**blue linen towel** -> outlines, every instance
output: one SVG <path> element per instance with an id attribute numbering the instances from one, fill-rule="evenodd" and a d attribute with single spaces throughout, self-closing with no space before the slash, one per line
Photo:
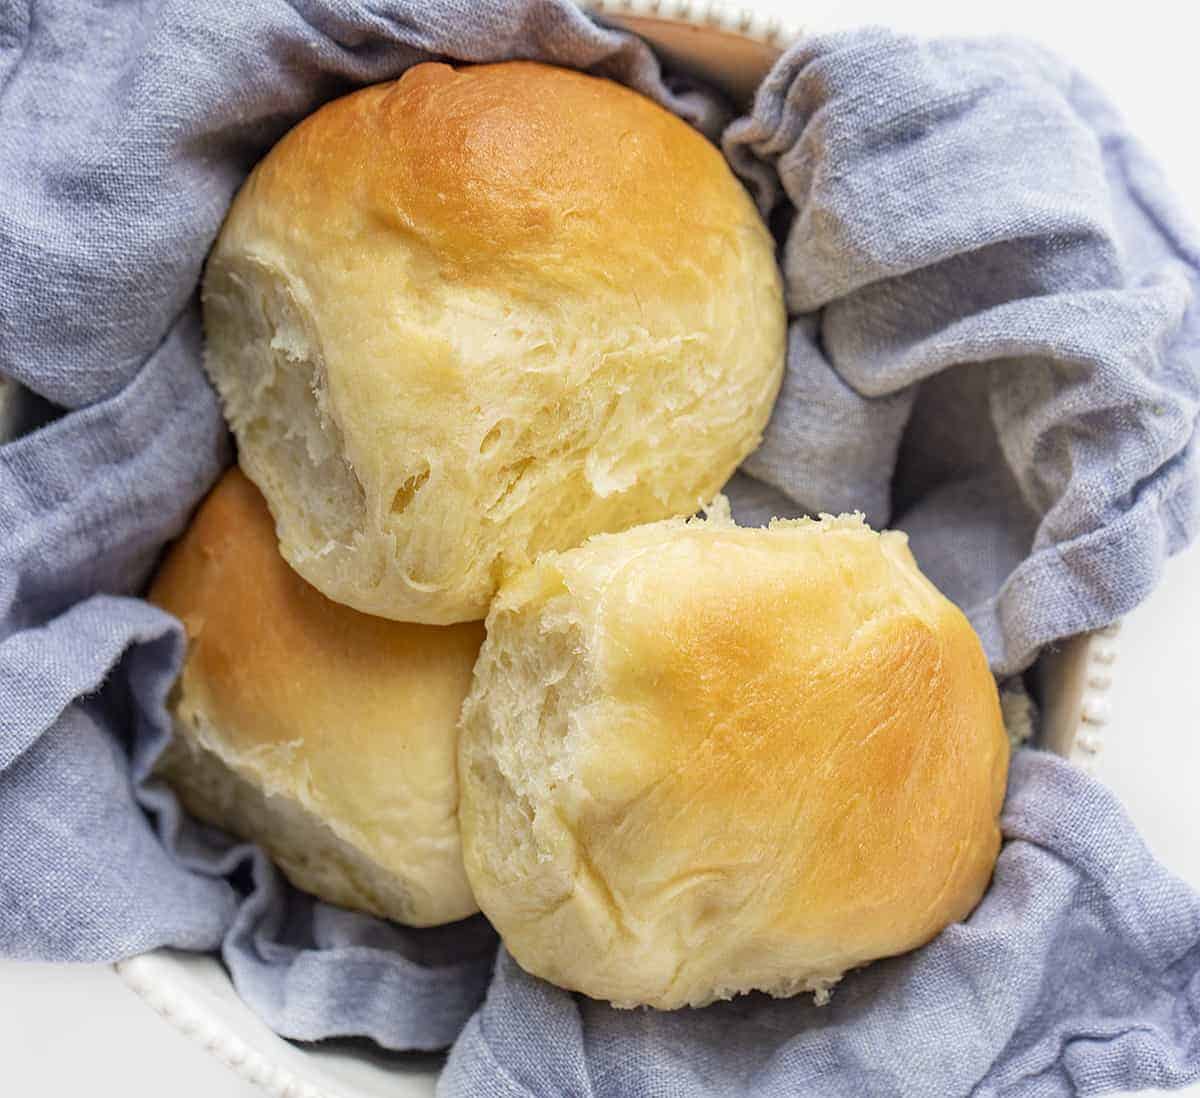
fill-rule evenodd
<path id="1" fill-rule="evenodd" d="M 231 457 L 218 406 L 198 366 L 202 339 L 194 293 L 205 254 L 240 178 L 289 126 L 324 100 L 437 55 L 465 61 L 528 56 L 596 71 L 639 88 L 717 139 L 779 231 L 792 322 L 787 379 L 763 444 L 729 489 L 739 518 L 854 508 L 908 530 L 921 565 L 969 614 L 999 675 L 1024 669 L 1042 645 L 1120 618 L 1154 586 L 1165 558 L 1195 532 L 1199 244 L 1155 170 L 1096 91 L 1054 57 L 1022 41 L 929 41 L 869 29 L 801 42 L 772 70 L 750 115 L 734 121 L 720 98 L 660 69 L 636 39 L 594 25 L 563 0 L 114 2 L 0 5 L 0 370 L 70 411 L 0 451 L 0 953 L 29 958 L 105 961 L 163 945 L 221 950 L 240 992 L 280 1033 L 304 1040 L 351 1033 L 406 1050 L 455 1046 L 441 1085 L 445 1094 L 1060 1093 L 1180 1083 L 1200 1075 L 1200 898 L 1157 866 L 1105 790 L 1049 756 L 1022 751 L 1013 766 L 998 876 L 978 912 L 922 950 L 849 976 L 828 1008 L 753 996 L 698 1012 L 622 1012 L 551 989 L 518 971 L 480 918 L 439 930 L 404 929 L 320 904 L 290 888 L 258 850 L 188 821 L 149 771 L 168 731 L 164 702 L 183 650 L 178 625 L 137 598 L 160 550 Z"/>

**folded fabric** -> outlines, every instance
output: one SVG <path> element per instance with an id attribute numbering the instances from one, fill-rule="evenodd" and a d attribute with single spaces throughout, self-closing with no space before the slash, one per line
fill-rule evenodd
<path id="1" fill-rule="evenodd" d="M 1200 311 L 1196 303 L 1200 239 L 1184 219 L 1158 173 L 1101 96 L 1069 67 L 1030 43 L 1012 39 L 921 42 L 878 30 L 803 41 L 778 63 L 760 89 L 753 113 L 726 130 L 723 147 L 766 208 L 780 201 L 793 213 L 782 253 L 789 307 L 794 314 L 787 378 L 763 445 L 743 466 L 805 511 L 862 509 L 872 522 L 905 528 L 924 571 L 967 612 L 999 674 L 1021 670 L 1047 643 L 1118 620 L 1154 587 L 1166 555 L 1177 550 L 1196 527 L 1200 510 L 1193 458 L 1200 354 Z"/>
<path id="2" fill-rule="evenodd" d="M 1065 1095 L 1182 1084 L 1200 1071 L 1200 896 L 1155 864 L 1114 797 L 1068 763 L 1042 752 L 1022 749 L 1014 760 L 1002 825 L 1006 840 L 991 888 L 974 914 L 917 952 L 872 965 L 846 977 L 823 1008 L 805 999 L 775 1000 L 758 994 L 699 1010 L 621 1012 L 530 978 L 502 950 L 487 998 L 454 1047 L 439 1093 L 447 1097 L 487 1094 L 507 1098 L 656 1098 L 661 1095 L 779 1098 L 801 1095 Z"/>
<path id="3" fill-rule="evenodd" d="M 564 0 L 239 3 L 220 1 L 36 5 L 20 0 L 0 9 L 0 367 L 69 413 L 0 451 L 0 954 L 64 960 L 112 960 L 161 945 L 221 950 L 240 993 L 280 1033 L 301 1039 L 360 1034 L 397 1049 L 444 1048 L 463 1030 L 442 1084 L 446 1093 L 593 1094 L 889 1093 L 935 1079 L 937 1093 L 1049 1093 L 1179 1083 L 1200 1073 L 1200 923 L 1196 896 L 1158 868 L 1104 790 L 1047 756 L 1023 755 L 1014 768 L 1000 871 L 981 909 L 924 950 L 850 976 L 828 1009 L 759 999 L 669 1015 L 613 1011 L 526 978 L 502 953 L 489 991 L 496 940 L 483 920 L 416 931 L 330 908 L 291 889 L 258 850 L 188 821 L 149 771 L 169 732 L 164 702 L 183 650 L 179 625 L 138 599 L 157 555 L 231 456 L 216 401 L 202 374 L 195 289 L 205 254 L 237 183 L 280 134 L 324 100 L 432 57 L 475 61 L 527 56 L 593 70 L 646 92 L 717 139 L 779 230 L 792 323 L 787 378 L 763 444 L 729 488 L 740 518 L 856 508 L 908 530 L 923 568 L 969 612 L 998 675 L 1024 669 L 1044 644 L 1113 621 L 1142 599 L 1198 522 L 1193 468 L 1200 325 L 1194 300 L 1200 245 L 1150 165 L 1098 94 L 1056 59 L 1023 42 L 923 42 L 876 30 L 803 41 L 774 67 L 750 115 L 732 123 L 720 98 L 661 72 L 644 44 L 591 22 Z"/>

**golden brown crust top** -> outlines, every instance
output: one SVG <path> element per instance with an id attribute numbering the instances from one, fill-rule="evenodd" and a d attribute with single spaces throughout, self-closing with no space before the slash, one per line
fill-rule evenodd
<path id="1" fill-rule="evenodd" d="M 493 270 L 537 261 L 543 277 L 576 281 L 586 273 L 627 283 L 625 265 L 690 252 L 699 264 L 721 261 L 722 242 L 757 219 L 750 201 L 715 148 L 687 124 L 642 95 L 609 80 L 538 63 L 518 61 L 453 68 L 441 63 L 417 64 L 396 81 L 371 86 L 327 104 L 296 126 L 258 167 L 237 200 L 239 205 L 284 209 L 310 237 L 324 225 L 340 235 L 354 210 L 365 233 L 389 228 L 412 246 L 424 244 L 446 274 L 475 279 Z"/>
<path id="2" fill-rule="evenodd" d="M 896 597 L 885 586 L 908 581 L 880 567 L 875 536 L 858 546 L 856 534 L 822 535 L 832 552 L 764 552 L 759 531 L 737 531 L 724 552 L 691 555 L 655 593 L 668 613 L 639 614 L 635 577 L 622 577 L 608 613 L 627 624 L 604 666 L 604 677 L 624 719 L 601 722 L 584 771 L 584 784 L 622 806 L 615 820 L 602 809 L 587 829 L 598 838 L 590 854 L 598 866 L 621 866 L 651 830 L 662 855 L 638 889 L 646 897 L 696 871 L 670 852 L 704 850 L 707 871 L 738 879 L 748 864 L 772 869 L 754 876 L 753 903 L 773 913 L 772 929 L 788 939 L 822 940 L 832 956 L 881 934 L 895 952 L 915 946 L 975 907 L 1000 845 L 996 819 L 1004 789 L 1007 755 L 997 696 L 977 639 L 960 612 L 944 599 Z M 720 587 L 725 574 L 738 576 L 737 586 Z M 650 566 L 662 577 L 662 558 Z M 618 740 L 622 762 L 614 768 Z"/>

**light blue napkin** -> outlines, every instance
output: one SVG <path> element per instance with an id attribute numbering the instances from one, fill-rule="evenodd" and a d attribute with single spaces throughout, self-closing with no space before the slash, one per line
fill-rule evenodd
<path id="1" fill-rule="evenodd" d="M 163 703 L 182 654 L 179 626 L 137 598 L 159 552 L 231 456 L 215 399 L 199 368 L 201 334 L 194 292 L 205 254 L 240 178 L 289 126 L 324 100 L 435 55 L 474 61 L 524 55 L 598 71 L 647 92 L 722 143 L 780 234 L 792 321 L 788 376 L 763 446 L 730 488 L 740 517 L 855 508 L 908 529 L 921 564 L 969 613 L 999 674 L 1019 672 L 1044 644 L 1117 619 L 1140 600 L 1198 523 L 1194 447 L 1200 326 L 1194 301 L 1200 245 L 1156 173 L 1099 95 L 1062 63 L 1022 41 L 921 42 L 875 30 L 802 42 L 775 67 L 748 119 L 677 76 L 664 79 L 644 45 L 592 24 L 563 0 L 239 3 L 211 0 L 8 2 L 0 5 L 0 368 L 70 412 L 0 451 L 0 954 L 67 960 L 110 960 L 161 945 L 222 950 L 240 992 L 280 1033 L 305 1040 L 352 1033 L 404 1050 L 455 1046 L 442 1085 L 446 1094 L 624 1095 L 1064 1093 L 1179 1083 L 1200 1075 L 1200 898 L 1157 866 L 1107 792 L 1055 759 L 1027 751 L 1013 765 L 1000 869 L 981 908 L 925 949 L 849 976 L 828 1008 L 755 996 L 699 1012 L 618 1012 L 528 979 L 501 953 L 483 920 L 417 932 L 334 909 L 293 891 L 258 851 L 181 818 L 170 794 L 147 776 L 168 729 Z"/>

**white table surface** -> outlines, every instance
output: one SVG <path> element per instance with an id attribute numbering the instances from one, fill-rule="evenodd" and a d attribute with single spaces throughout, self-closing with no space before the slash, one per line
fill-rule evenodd
<path id="1" fill-rule="evenodd" d="M 1182 0 L 1109 9 L 1097 4 L 1017 0 L 987 6 L 922 0 L 850 0 L 844 3 L 759 0 L 754 6 L 807 26 L 843 26 L 876 21 L 926 33 L 1011 31 L 1030 34 L 1069 56 L 1106 89 L 1160 160 L 1179 193 L 1200 197 L 1200 142 L 1196 142 L 1192 85 L 1196 68 L 1195 6 Z M 261 1093 L 235 1076 L 191 1041 L 170 1029 L 105 967 L 63 967 L 0 961 L 0 1090 L 12 1095 L 65 1096 L 96 1094 L 143 1098 L 253 1098 Z M 1200 888 L 1200 844 L 1195 823 L 1196 776 L 1200 774 L 1200 722 L 1197 718 L 1196 652 L 1200 650 L 1200 548 L 1192 548 L 1169 565 L 1163 585 L 1126 623 L 1112 696 L 1112 715 L 1098 772 L 1120 795 L 1152 850 L 1177 874 Z M 1185 1093 L 1200 1098 L 1200 1085 Z"/>

